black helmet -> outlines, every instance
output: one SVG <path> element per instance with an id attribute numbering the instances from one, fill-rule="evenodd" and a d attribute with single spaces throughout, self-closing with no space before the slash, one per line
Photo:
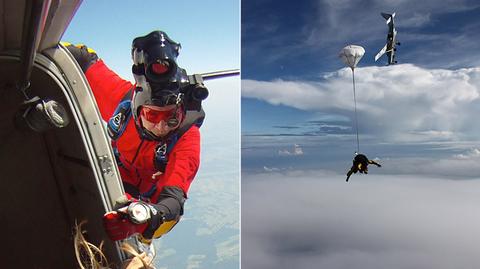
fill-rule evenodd
<path id="1" fill-rule="evenodd" d="M 132 112 L 137 129 L 144 138 L 152 140 L 161 140 L 143 127 L 139 115 L 141 107 L 147 105 L 161 107 L 175 105 L 177 109 L 183 109 L 183 93 L 181 93 L 181 85 L 189 81 L 185 71 L 177 66 L 176 59 L 179 53 L 181 45 L 171 40 L 165 32 L 161 31 L 155 31 L 145 36 L 134 38 L 132 45 L 132 57 L 133 61 L 132 72 L 136 81 L 136 86 L 132 100 Z"/>

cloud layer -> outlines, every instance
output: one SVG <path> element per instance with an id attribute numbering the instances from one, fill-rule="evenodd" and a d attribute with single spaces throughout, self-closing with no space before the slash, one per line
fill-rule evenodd
<path id="1" fill-rule="evenodd" d="M 327 268 L 331 269 L 350 268 L 366 269 L 387 268 L 395 269 L 406 268 L 476 268 L 480 261 L 480 253 L 478 249 L 480 217 L 477 209 L 480 199 L 476 190 L 480 188 L 479 180 L 459 181 L 414 176 L 354 176 L 351 183 L 344 183 L 344 176 L 324 171 L 296 172 L 247 175 L 242 176 L 242 268 L 299 268 L 306 269 Z"/>
<path id="2" fill-rule="evenodd" d="M 480 68 L 465 68 L 456 70 L 438 69 L 427 69 L 409 64 L 403 64 L 386 67 L 369 67 L 357 68 L 355 72 L 357 99 L 357 108 L 359 115 L 360 132 L 385 136 L 386 140 L 412 141 L 426 137 L 430 139 L 447 140 L 464 135 L 472 135 L 480 129 L 475 124 L 480 107 Z M 271 104 L 276 105 L 281 104 L 308 111 L 329 113 L 353 117 L 353 103 L 352 74 L 350 69 L 345 68 L 334 72 L 323 74 L 321 82 L 303 81 L 287 81 L 279 79 L 270 81 L 242 80 L 242 96 L 266 101 Z"/>
<path id="3" fill-rule="evenodd" d="M 282 149 L 278 151 L 278 155 L 281 156 L 299 156 L 304 154 L 303 150 L 301 146 L 297 144 L 294 144 L 293 150 L 291 151 L 287 149 Z"/>

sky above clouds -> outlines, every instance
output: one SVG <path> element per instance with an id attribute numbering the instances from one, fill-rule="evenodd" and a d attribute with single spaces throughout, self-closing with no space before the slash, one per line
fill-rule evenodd
<path id="1" fill-rule="evenodd" d="M 480 38 L 480 4 L 475 1 L 375 1 L 269 1 L 243 0 L 242 5 L 242 268 L 474 268 L 480 261 L 480 256 L 474 242 L 478 240 L 476 229 L 480 224 L 480 219 L 476 214 L 480 168 L 480 129 L 477 118 L 480 107 L 480 54 L 476 52 Z M 352 78 L 352 73 L 338 57 L 339 51 L 348 44 L 362 45 L 367 51 L 355 71 L 360 141 L 360 151 L 383 164 L 382 168 L 371 167 L 369 175 L 354 174 L 348 184 L 344 181 L 356 148 Z M 386 66 L 386 56 L 374 63 L 374 56 L 385 44 L 387 27 L 379 12 L 396 12 L 395 22 L 400 43 L 397 52 L 398 65 Z"/>
<path id="2" fill-rule="evenodd" d="M 269 0 L 257 1 L 248 0 L 242 3 L 242 52 L 243 78 L 260 79 L 315 77 L 321 72 L 329 72 L 344 66 L 337 58 L 339 50 L 349 44 L 357 44 L 365 47 L 366 53 L 360 65 L 374 65 L 373 57 L 385 44 L 387 29 L 384 18 L 379 13 L 384 12 L 396 12 L 396 27 L 398 31 L 398 39 L 401 43 L 398 54 L 398 63 L 413 63 L 422 67 L 451 68 L 478 66 L 480 60 L 472 55 L 477 48 L 477 41 L 480 36 L 478 29 L 480 25 L 478 18 L 480 4 L 475 1 L 449 0 L 439 2 L 435 0 L 419 1 L 346 0 L 334 1 L 273 1 Z M 385 59 L 377 65 L 384 65 Z"/>
<path id="3" fill-rule="evenodd" d="M 359 131 L 364 133 L 381 132 L 377 138 L 397 141 L 404 139 L 418 140 L 421 134 L 441 139 L 471 136 L 477 129 L 469 123 L 477 109 L 480 56 L 476 52 L 479 38 L 480 20 L 476 19 L 480 14 L 480 4 L 473 1 L 442 1 L 441 5 L 436 1 L 328 1 L 304 1 L 295 4 L 285 1 L 277 4 L 267 1 L 245 1 L 242 6 L 242 107 L 242 134 L 271 134 L 278 133 L 279 126 L 296 134 L 308 132 L 304 125 L 312 127 L 312 122 L 337 128 L 338 132 L 346 132 L 348 127 L 352 125 L 353 111 L 351 73 L 338 58 L 338 53 L 346 44 L 360 44 L 367 50 L 356 71 L 357 93 L 359 118 L 362 122 Z M 402 43 L 397 52 L 398 65 L 385 67 L 385 56 L 375 63 L 373 57 L 385 44 L 387 27 L 379 12 L 396 12 L 396 27 L 398 31 L 398 40 Z M 272 110 L 277 112 L 258 117 L 253 108 L 267 111 Z M 328 121 L 335 121 L 334 126 L 329 126 Z M 282 118 L 280 114 L 287 118 L 282 125 Z"/>

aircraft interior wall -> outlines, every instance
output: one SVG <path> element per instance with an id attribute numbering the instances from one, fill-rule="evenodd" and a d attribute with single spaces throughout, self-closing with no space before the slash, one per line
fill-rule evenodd
<path id="1" fill-rule="evenodd" d="M 73 245 L 73 228 L 76 221 L 88 220 L 84 228 L 88 231 L 87 239 L 98 246 L 106 237 L 103 231 L 101 221 L 104 210 L 86 150 L 76 123 L 65 96 L 57 83 L 48 74 L 36 67 L 32 72 L 31 87 L 27 92 L 30 97 L 50 98 L 62 103 L 69 113 L 71 123 L 65 128 L 55 129 L 40 133 L 29 130 L 19 130 L 14 122 L 15 115 L 24 99 L 23 94 L 14 87 L 18 72 L 18 60 L 0 59 L 0 100 L 2 100 L 0 118 L 0 148 L 2 204 L 1 204 L 0 225 L 3 236 L 2 248 L 8 251 L 1 251 L 2 268 L 31 268 L 33 260 L 37 268 L 71 268 L 76 263 Z M 113 244 L 107 245 L 106 255 L 115 258 Z"/>

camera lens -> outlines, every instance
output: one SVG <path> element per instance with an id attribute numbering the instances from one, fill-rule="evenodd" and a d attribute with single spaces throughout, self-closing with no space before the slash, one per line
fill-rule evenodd
<path id="1" fill-rule="evenodd" d="M 168 72 L 169 70 L 169 63 L 165 61 L 165 62 L 154 63 L 151 65 L 152 71 L 153 74 L 162 75 Z"/>
<path id="2" fill-rule="evenodd" d="M 199 101 L 204 100 L 208 97 L 209 93 L 207 88 L 201 85 L 196 85 L 194 89 L 193 88 L 192 96 L 195 100 Z"/>

